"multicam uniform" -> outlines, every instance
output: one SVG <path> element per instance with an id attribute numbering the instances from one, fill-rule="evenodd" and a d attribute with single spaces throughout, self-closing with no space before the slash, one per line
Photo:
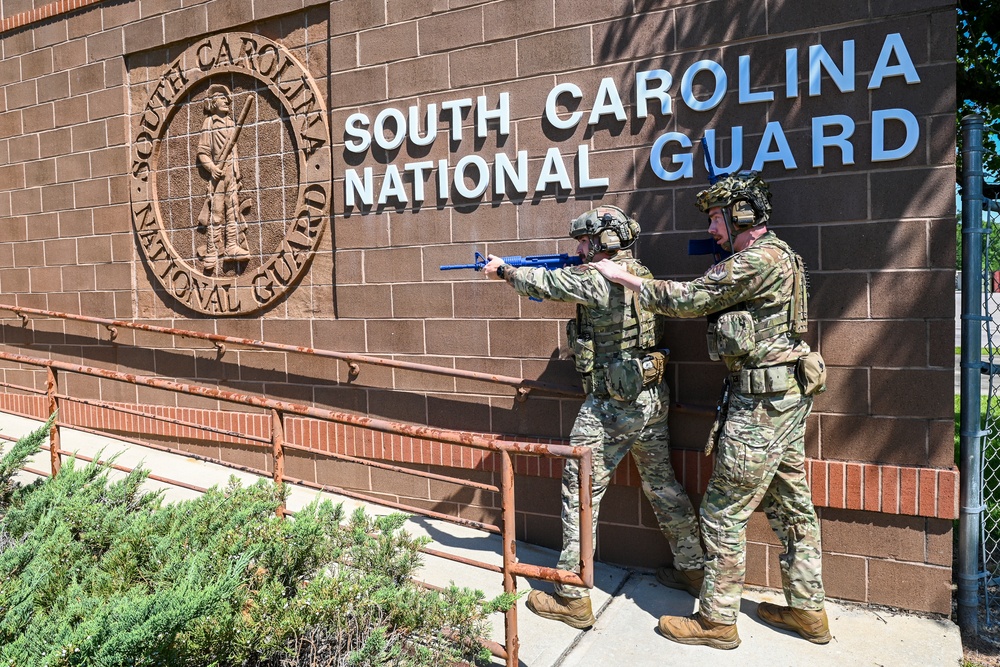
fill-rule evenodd
<path id="1" fill-rule="evenodd" d="M 607 281 L 591 266 L 586 264 L 549 271 L 541 268 L 508 268 L 504 277 L 521 295 L 578 304 L 578 318 L 568 326 L 571 344 L 581 339 L 581 347 L 574 346 L 587 395 L 570 434 L 570 445 L 590 447 L 593 451 L 593 519 L 595 534 L 600 504 L 614 470 L 630 450 L 642 480 L 642 489 L 651 502 L 659 524 L 670 545 L 676 569 L 693 570 L 704 566 L 696 516 L 687 494 L 676 478 L 669 459 L 668 411 L 670 391 L 660 375 L 646 387 L 636 360 L 646 357 L 645 351 L 654 347 L 661 331 L 653 314 L 639 310 L 637 295 Z M 563 548 L 558 567 L 575 571 L 580 564 L 579 505 L 579 471 L 577 462 L 567 459 L 562 478 Z M 613 259 L 635 275 L 647 277 L 651 274 L 626 250 L 620 250 Z M 588 589 L 556 584 L 556 592 L 564 598 L 588 597 Z M 638 377 L 628 369 L 638 369 Z"/>
<path id="2" fill-rule="evenodd" d="M 804 271 L 799 257 L 782 241 L 769 231 L 746 249 L 711 268 L 704 276 L 691 282 L 645 281 L 641 290 L 641 306 L 671 317 L 696 317 L 710 314 L 710 353 L 716 337 L 718 353 L 730 369 L 728 411 L 724 424 L 718 424 L 718 448 L 715 468 L 702 504 L 702 531 L 707 554 L 700 606 L 702 616 L 711 622 L 728 624 L 736 623 L 745 576 L 746 526 L 753 511 L 760 505 L 786 550 L 780 558 L 784 594 L 790 607 L 816 611 L 822 610 L 825 596 L 821 576 L 821 544 L 819 528 L 805 474 L 804 435 L 806 419 L 812 409 L 812 397 L 804 394 L 795 374 L 796 362 L 811 350 L 796 332 L 796 319 L 804 323 Z"/>

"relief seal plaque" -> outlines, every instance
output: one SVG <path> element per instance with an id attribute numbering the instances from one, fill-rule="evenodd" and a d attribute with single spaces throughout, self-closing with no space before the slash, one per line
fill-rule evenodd
<path id="1" fill-rule="evenodd" d="M 289 50 L 264 36 L 248 33 L 226 33 L 205 38 L 183 51 L 148 87 L 148 101 L 133 121 L 130 178 L 131 214 L 138 246 L 151 273 L 167 295 L 191 310 L 211 316 L 239 316 L 262 310 L 282 298 L 304 275 L 326 228 L 332 196 L 330 135 L 325 102 L 313 78 Z"/>

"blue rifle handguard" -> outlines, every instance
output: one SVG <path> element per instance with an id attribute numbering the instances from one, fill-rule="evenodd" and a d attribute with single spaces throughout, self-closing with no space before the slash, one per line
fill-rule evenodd
<path id="1" fill-rule="evenodd" d="M 582 264 L 580 256 L 572 256 L 566 253 L 558 254 L 527 256 L 509 256 L 500 258 L 503 263 L 515 267 L 541 267 L 548 270 Z M 480 271 L 487 263 L 486 259 L 480 252 L 475 252 L 475 263 L 458 265 L 441 265 L 439 270 L 454 270 L 469 269 Z"/>

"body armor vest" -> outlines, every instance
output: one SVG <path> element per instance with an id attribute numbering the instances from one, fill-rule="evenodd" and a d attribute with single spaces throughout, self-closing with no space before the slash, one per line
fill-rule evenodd
<path id="1" fill-rule="evenodd" d="M 605 367 L 609 361 L 622 354 L 653 349 L 661 334 L 660 322 L 654 314 L 639 307 L 639 294 L 623 289 L 613 289 L 611 295 L 610 309 L 597 313 L 591 308 L 578 306 L 576 324 L 579 337 L 593 342 L 594 367 Z M 625 258 L 619 262 L 630 273 L 641 278 L 652 278 L 651 272 L 634 258 Z"/>
<path id="2" fill-rule="evenodd" d="M 707 338 L 709 355 L 712 360 L 719 360 L 721 356 L 742 356 L 753 351 L 757 343 L 788 333 L 797 339 L 808 330 L 808 280 L 803 259 L 783 241 L 774 236 L 769 242 L 781 248 L 792 262 L 793 282 L 789 303 L 770 308 L 757 310 L 754 314 L 742 309 L 739 304 L 708 316 Z"/>

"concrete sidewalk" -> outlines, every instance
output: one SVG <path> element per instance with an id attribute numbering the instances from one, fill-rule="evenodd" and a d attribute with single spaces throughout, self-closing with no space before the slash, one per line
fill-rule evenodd
<path id="1" fill-rule="evenodd" d="M 953 667 L 961 664 L 962 650 L 958 626 L 948 621 L 830 602 L 827 608 L 834 640 L 826 646 L 815 646 L 788 632 L 774 630 L 758 621 L 754 612 L 760 601 L 781 602 L 781 595 L 771 591 L 746 591 L 738 627 L 743 644 L 731 651 L 675 644 L 658 635 L 655 629 L 660 614 L 686 615 L 694 612 L 697 602 L 685 593 L 660 586 L 652 574 L 597 563 L 592 598 L 598 623 L 589 631 L 577 631 L 561 623 L 538 618 L 526 609 L 523 596 L 518 605 L 519 659 L 525 667 L 585 667 L 609 665 L 648 667 L 709 663 L 714 667 L 846 667 Z M 91 456 L 102 450 L 105 458 L 118 453 L 117 464 L 130 467 L 142 464 L 156 474 L 205 488 L 224 484 L 233 475 L 250 484 L 258 477 L 229 468 L 64 428 L 61 432 L 63 450 Z M 412 534 L 430 536 L 433 549 L 501 565 L 501 543 L 496 535 L 424 517 L 413 517 L 405 526 Z M 502 575 L 439 558 L 427 557 L 417 578 L 436 585 L 454 584 L 482 590 L 489 598 L 502 592 Z M 288 502 L 289 509 L 296 510 L 321 495 L 343 503 L 348 512 L 360 503 L 302 487 L 292 487 Z M 554 567 L 559 556 L 556 552 L 520 542 L 516 548 L 520 561 Z M 38 427 L 40 422 L 0 412 L 0 433 L 17 438 Z M 149 480 L 149 489 L 162 489 L 168 502 L 194 497 L 197 492 Z M 493 618 L 493 641 L 504 643 L 503 617 Z M 48 452 L 41 452 L 30 466 L 47 471 Z M 519 580 L 519 590 L 526 592 L 533 583 L 544 590 L 551 590 L 550 584 Z M 367 505 L 369 513 L 388 513 L 389 508 Z"/>

